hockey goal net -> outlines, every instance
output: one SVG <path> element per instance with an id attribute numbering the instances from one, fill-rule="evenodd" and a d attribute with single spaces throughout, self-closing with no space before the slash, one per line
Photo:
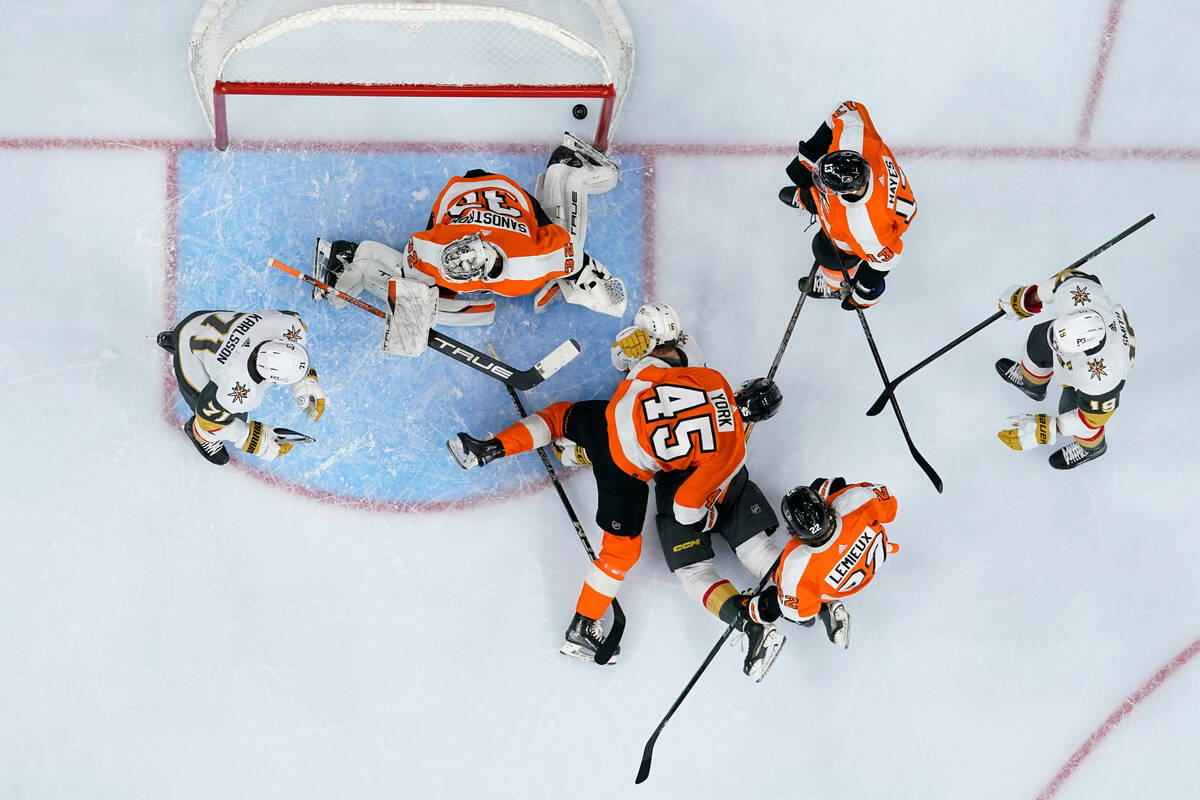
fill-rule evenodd
<path id="1" fill-rule="evenodd" d="M 231 94 L 263 95 L 578 98 L 602 98 L 593 142 L 604 151 L 630 82 L 634 58 L 633 35 L 617 0 L 482 0 L 478 2 L 418 2 L 330 4 L 321 0 L 207 0 L 194 24 L 189 43 L 189 65 L 195 89 L 219 150 L 229 145 L 224 99 Z"/>

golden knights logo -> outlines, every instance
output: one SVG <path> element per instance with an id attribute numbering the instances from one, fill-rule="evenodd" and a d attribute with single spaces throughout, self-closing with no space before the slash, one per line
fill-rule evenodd
<path id="1" fill-rule="evenodd" d="M 1087 362 L 1087 366 L 1089 373 L 1089 377 L 1100 381 L 1107 373 L 1103 358 L 1098 358 Z"/>
<path id="2" fill-rule="evenodd" d="M 1075 306 L 1079 306 L 1091 302 L 1091 297 L 1086 287 L 1082 286 L 1077 286 L 1070 291 L 1074 307 Z"/>
<path id="3" fill-rule="evenodd" d="M 229 392 L 227 396 L 231 398 L 233 402 L 241 403 L 248 397 L 249 391 L 248 387 L 239 382 L 236 382 L 231 392 Z"/>
<path id="4" fill-rule="evenodd" d="M 301 329 L 297 326 L 293 326 L 283 334 L 283 338 L 290 342 L 296 342 L 302 335 Z"/>

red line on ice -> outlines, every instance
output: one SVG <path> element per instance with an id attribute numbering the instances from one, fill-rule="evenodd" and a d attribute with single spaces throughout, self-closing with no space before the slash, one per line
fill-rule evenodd
<path id="1" fill-rule="evenodd" d="M 1038 796 L 1037 800 L 1048 800 L 1055 795 L 1065 782 L 1108 734 L 1137 708 L 1140 703 L 1194 657 L 1200 650 L 1200 638 L 1192 643 L 1161 668 L 1137 690 L 1124 700 L 1071 756 L 1051 781 Z"/>
<path id="2" fill-rule="evenodd" d="M 1083 145 L 1090 137 L 1096 109 L 1107 72 L 1107 68 L 1125 0 L 1111 0 L 1108 10 L 1104 31 L 1100 40 L 1096 61 L 1077 132 L 1076 139 L 1077 144 Z"/>

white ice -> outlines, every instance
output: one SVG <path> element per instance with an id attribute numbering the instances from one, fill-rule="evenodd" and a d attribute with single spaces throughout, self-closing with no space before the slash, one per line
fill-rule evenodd
<path id="1" fill-rule="evenodd" d="M 893 376 L 991 314 L 1006 285 L 1043 279 L 1152 211 L 1158 219 L 1091 263 L 1137 326 L 1140 356 L 1109 429 L 1109 455 L 1072 473 L 1052 472 L 1043 453 L 1011 453 L 994 436 L 1005 416 L 1033 407 L 994 376 L 992 361 L 1019 354 L 1027 325 L 999 321 L 909 380 L 897 394 L 916 444 L 947 485 L 940 496 L 912 461 L 891 415 L 863 416 L 881 383 L 855 317 L 816 302 L 804 308 L 779 373 L 786 409 L 753 436 L 749 467 L 770 498 L 819 475 L 888 483 L 901 505 L 891 532 L 902 547 L 870 588 L 846 603 L 854 618 L 850 650 L 834 649 L 818 631 L 796 629 L 766 682 L 748 682 L 733 647 L 719 655 L 659 738 L 649 782 L 633 786 L 644 743 L 723 629 L 668 574 L 652 532 L 619 598 L 629 617 L 620 665 L 604 669 L 557 655 L 587 561 L 551 489 L 444 512 L 371 511 L 320 501 L 200 460 L 167 417 L 166 361 L 152 344 L 167 309 L 168 153 L 208 137 L 186 73 L 185 43 L 198 2 L 36 1 L 0 3 L 0 250 L 4 255 L 0 372 L 6 430 L 0 476 L 0 798 L 771 798 L 1188 798 L 1200 796 L 1197 725 L 1200 549 L 1188 497 L 1198 476 L 1193 411 L 1199 385 L 1186 356 L 1200 326 L 1192 307 L 1200 122 L 1195 5 L 1148 0 L 981 3 L 807 3 L 626 0 L 638 47 L 636 76 L 613 149 L 653 158 L 652 254 L 656 295 L 677 304 L 715 365 L 736 381 L 767 370 L 792 307 L 811 232 L 774 198 L 794 147 L 840 99 L 864 101 L 915 185 L 921 211 L 906 239 L 906 258 L 869 322 Z M 459 107 L 342 101 L 231 99 L 233 140 L 541 142 L 563 127 L 563 108 L 463 113 Z M 576 475 L 565 485 L 597 545 L 590 479 Z M 753 581 L 719 544 L 719 564 L 740 587 Z M 399 403 L 422 393 L 415 384 L 391 387 Z"/>

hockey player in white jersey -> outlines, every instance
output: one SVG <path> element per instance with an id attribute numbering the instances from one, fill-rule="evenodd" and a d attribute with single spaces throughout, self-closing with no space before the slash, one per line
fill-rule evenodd
<path id="1" fill-rule="evenodd" d="M 495 296 L 514 297 L 534 294 L 534 313 L 539 313 L 558 297 L 606 315 L 623 316 L 627 302 L 624 284 L 584 250 L 587 227 L 587 197 L 615 188 L 619 171 L 611 159 L 568 133 L 554 151 L 532 195 L 508 177 L 478 169 L 451 179 L 436 199 L 426 230 L 414 232 L 402 252 L 377 241 L 350 242 L 318 240 L 314 262 L 314 277 L 341 292 L 357 297 L 363 289 L 389 303 L 389 316 L 398 315 L 396 304 L 411 303 L 430 307 L 415 316 L 440 325 L 486 325 L 494 321 Z M 407 347 L 395 330 L 384 341 L 384 350 L 401 355 L 420 355 L 426 338 L 416 331 Z M 338 308 L 346 302 L 332 293 L 314 288 L 313 298 L 326 299 Z"/>
<path id="2" fill-rule="evenodd" d="M 1055 469 L 1071 469 L 1106 453 L 1105 425 L 1117 408 L 1121 392 L 1134 361 L 1136 349 L 1134 332 L 1125 310 L 1105 290 L 1096 276 L 1073 269 L 1057 274 L 1050 297 L 1043 297 L 1037 285 L 1009 287 L 998 302 L 1009 319 L 1025 319 L 1043 311 L 1043 302 L 1053 302 L 1055 318 L 1032 327 L 1020 362 L 1002 357 L 994 364 L 1000 376 L 1035 401 L 1045 399 L 1051 378 L 1057 375 L 1062 388 L 1057 415 L 1025 413 L 1009 417 L 1009 425 L 997 435 L 1006 445 L 1018 451 L 1055 443 L 1060 434 L 1072 439 L 1048 459 Z"/>
<path id="3" fill-rule="evenodd" d="M 182 428 L 199 452 L 211 463 L 222 465 L 230 459 L 224 443 L 228 442 L 250 454 L 269 461 L 287 453 L 294 445 L 274 428 L 247 416 L 262 404 L 266 390 L 273 385 L 288 386 L 299 409 L 312 421 L 320 420 L 325 408 L 325 394 L 310 363 L 308 349 L 311 341 L 304 323 L 295 311 L 248 311 L 204 310 L 191 313 L 173 329 L 158 333 L 157 344 L 173 354 L 173 365 L 180 393 L 194 413 Z"/>

